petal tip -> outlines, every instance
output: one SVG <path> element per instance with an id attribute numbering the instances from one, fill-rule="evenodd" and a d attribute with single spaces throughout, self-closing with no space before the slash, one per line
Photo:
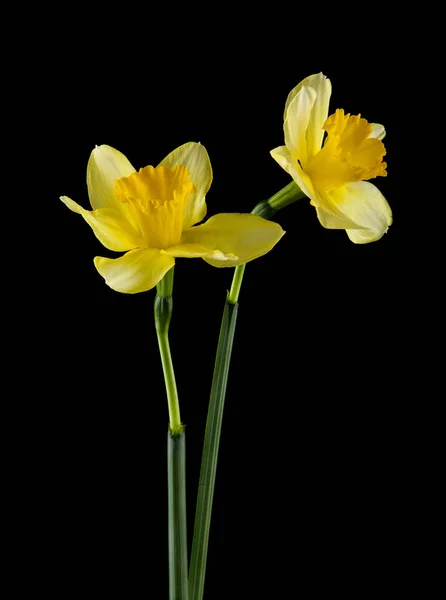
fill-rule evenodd
<path id="1" fill-rule="evenodd" d="M 65 196 L 60 196 L 59 199 L 72 211 L 78 214 L 82 214 L 83 208 L 70 198 L 64 195 Z"/>

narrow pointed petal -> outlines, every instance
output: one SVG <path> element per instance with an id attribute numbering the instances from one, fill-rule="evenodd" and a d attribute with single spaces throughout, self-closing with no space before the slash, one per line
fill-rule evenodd
<path id="1" fill-rule="evenodd" d="M 314 89 L 310 87 L 303 86 L 298 93 L 289 104 L 284 125 L 285 144 L 296 158 L 305 164 L 309 157 L 307 147 L 307 130 L 309 127 L 310 119 L 317 95 Z"/>
<path id="2" fill-rule="evenodd" d="M 205 223 L 189 229 L 183 232 L 181 243 L 197 245 L 207 250 L 209 254 L 203 257 L 205 261 L 214 266 L 219 267 L 235 266 L 248 262 L 265 254 L 274 247 L 284 233 L 280 225 L 251 214 L 229 213 L 222 213 L 212 217 Z M 221 254 L 211 254 L 218 251 L 228 259 L 222 261 L 217 257 Z"/>
<path id="3" fill-rule="evenodd" d="M 346 224 L 345 228 L 348 236 L 354 243 L 363 244 L 379 240 L 387 231 L 392 222 L 392 212 L 385 198 L 375 185 L 365 181 L 354 182 L 332 191 L 330 194 L 332 202 L 336 205 L 338 211 L 344 215 L 346 220 Z M 353 228 L 349 228 L 347 221 L 357 225 Z"/>
<path id="4" fill-rule="evenodd" d="M 111 288 L 119 292 L 132 294 L 146 291 L 155 287 L 165 274 L 174 264 L 174 258 L 164 253 L 157 249 L 136 249 L 128 252 L 121 257 L 116 259 L 110 259 L 102 257 L 95 257 L 94 262 L 96 268 Z"/>
<path id="5" fill-rule="evenodd" d="M 190 174 L 190 178 L 197 190 L 190 195 L 184 211 L 184 216 L 183 229 L 188 228 L 203 220 L 206 215 L 207 210 L 205 197 L 210 187 L 213 177 L 211 163 L 206 149 L 200 143 L 190 142 L 181 146 L 173 151 L 165 158 L 161 162 L 159 166 L 172 167 L 176 165 L 185 165 L 188 169 Z"/>
<path id="6" fill-rule="evenodd" d="M 87 167 L 87 183 L 90 202 L 93 209 L 106 208 L 113 208 L 122 212 L 128 209 L 115 197 L 114 186 L 116 180 L 127 176 L 136 171 L 124 154 L 109 146 L 105 145 L 101 145 L 96 147 L 92 152 Z"/>
<path id="7" fill-rule="evenodd" d="M 109 249 L 118 252 L 125 251 L 139 247 L 144 244 L 140 235 L 124 217 L 121 213 L 112 208 L 104 208 L 91 211 L 86 210 L 67 196 L 63 196 L 59 199 L 71 210 L 81 215 L 84 219 L 91 227 L 95 235 L 104 246 Z"/>
<path id="8" fill-rule="evenodd" d="M 379 140 L 381 140 L 385 138 L 386 132 L 384 126 L 380 124 L 372 123 L 370 124 L 372 127 L 372 132 L 370 133 L 369 138 L 375 138 Z"/>
<path id="9" fill-rule="evenodd" d="M 284 122 L 287 118 L 287 113 L 290 105 L 303 86 L 311 87 L 315 91 L 317 96 L 313 108 L 308 126 L 307 135 L 307 142 L 308 158 L 310 158 L 320 150 L 324 134 L 323 127 L 328 116 L 330 99 L 332 90 L 331 81 L 324 75 L 320 73 L 309 76 L 299 83 L 289 94 L 286 102 L 284 114 Z"/>

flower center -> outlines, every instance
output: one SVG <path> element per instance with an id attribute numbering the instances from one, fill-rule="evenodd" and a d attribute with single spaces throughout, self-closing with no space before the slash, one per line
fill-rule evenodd
<path id="1" fill-rule="evenodd" d="M 350 182 L 366 180 L 379 176 L 386 176 L 386 163 L 381 161 L 386 152 L 384 145 L 379 139 L 371 138 L 372 128 L 368 121 L 359 115 L 352 116 L 349 114 L 345 115 L 343 109 L 337 109 L 335 113 L 328 117 L 324 125 L 324 129 L 328 134 L 322 149 L 302 166 L 304 170 L 310 177 L 316 188 L 327 191 L 341 186 Z"/>
<path id="2" fill-rule="evenodd" d="M 171 168 L 160 166 L 155 168 L 151 166 L 145 167 L 127 177 L 122 177 L 115 182 L 115 194 L 119 201 L 128 205 L 130 217 L 135 227 L 139 229 L 148 248 L 165 249 L 180 243 L 183 226 L 184 209 L 190 195 L 195 189 L 186 166 L 178 165 Z"/>

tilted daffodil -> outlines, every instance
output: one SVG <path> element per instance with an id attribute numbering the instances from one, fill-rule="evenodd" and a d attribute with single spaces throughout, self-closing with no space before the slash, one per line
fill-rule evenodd
<path id="1" fill-rule="evenodd" d="M 351 241 L 362 244 L 380 239 L 392 223 L 392 212 L 385 198 L 377 188 L 366 180 L 380 176 L 386 176 L 386 164 L 382 160 L 386 152 L 382 140 L 386 133 L 382 125 L 368 123 L 361 115 L 352 116 L 339 109 L 328 117 L 331 84 L 328 78 L 320 73 L 306 78 L 291 91 L 286 102 L 284 117 L 285 146 L 279 147 L 271 151 L 271 155 L 291 176 L 295 182 L 310 199 L 317 212 L 320 223 L 328 229 L 345 229 Z M 324 141 L 324 130 L 327 134 Z"/>
<path id="2" fill-rule="evenodd" d="M 107 145 L 96 147 L 91 154 L 87 168 L 87 184 L 92 211 L 86 210 L 65 195 L 60 199 L 73 211 L 80 214 L 91 227 L 96 236 L 107 249 L 126 253 L 117 259 L 95 257 L 94 264 L 109 286 L 118 292 L 133 293 L 145 291 L 154 287 L 175 263 L 175 257 L 200 257 L 215 267 L 230 267 L 245 263 L 265 254 L 277 243 L 284 233 L 280 225 L 251 214 L 217 214 L 201 225 L 196 225 L 206 216 L 205 196 L 212 182 L 212 169 L 206 149 L 199 143 L 190 142 L 171 152 L 157 167 L 147 166 L 137 172 L 125 156 L 117 150 Z"/>

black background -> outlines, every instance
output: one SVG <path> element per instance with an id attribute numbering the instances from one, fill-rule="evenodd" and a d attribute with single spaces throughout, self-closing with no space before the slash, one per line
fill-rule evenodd
<path id="1" fill-rule="evenodd" d="M 322 70 L 333 82 L 330 112 L 340 108 L 386 126 L 388 176 L 375 181 L 393 209 L 394 223 L 381 241 L 362 246 L 352 244 L 343 231 L 323 230 L 309 201 L 303 200 L 275 216 L 287 233 L 273 251 L 246 267 L 225 410 L 212 525 L 205 598 L 312 597 L 332 590 L 356 597 L 379 590 L 394 569 L 402 525 L 398 429 L 401 405 L 397 367 L 403 344 L 401 327 L 400 254 L 403 215 L 399 189 L 399 80 L 393 63 L 376 38 L 370 45 L 361 26 L 345 33 L 340 25 L 321 29 L 320 17 L 301 15 L 293 28 L 283 12 L 275 22 L 268 13 L 243 18 L 236 12 L 192 13 L 184 6 L 180 16 L 128 11 L 93 20 L 91 13 L 56 15 L 57 29 L 41 47 L 42 116 L 38 123 L 44 161 L 50 168 L 44 202 L 49 217 L 51 246 L 45 268 L 50 284 L 39 295 L 49 312 L 43 328 L 50 342 L 41 356 L 35 386 L 43 399 L 27 411 L 27 424 L 36 424 L 28 473 L 32 498 L 27 537 L 31 556 L 39 555 L 38 584 L 59 598 L 82 592 L 123 597 L 167 598 L 166 400 L 153 320 L 154 291 L 136 295 L 121 295 L 108 288 L 92 264 L 95 255 L 114 256 L 101 246 L 86 223 L 57 199 L 64 194 L 89 208 L 85 178 L 88 156 L 96 144 L 108 144 L 122 151 L 137 169 L 157 162 L 186 141 L 199 141 L 208 149 L 215 177 L 207 198 L 208 216 L 221 212 L 247 212 L 291 181 L 268 152 L 283 143 L 282 116 L 287 93 L 304 77 Z M 214 269 L 199 259 L 178 259 L 175 270 L 174 313 L 169 334 L 183 417 L 187 430 L 188 525 L 191 538 L 208 397 L 224 299 L 232 278 L 232 269 Z"/>

